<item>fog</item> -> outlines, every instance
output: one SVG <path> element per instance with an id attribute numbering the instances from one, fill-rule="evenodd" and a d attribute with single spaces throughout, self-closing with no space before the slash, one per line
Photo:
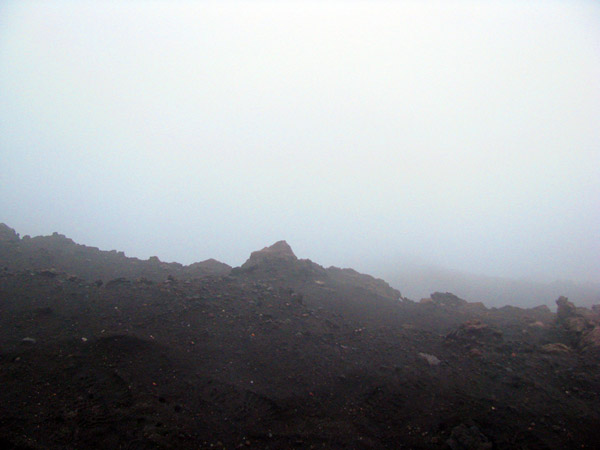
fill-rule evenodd
<path id="1" fill-rule="evenodd" d="M 4 1 L 0 7 L 0 219 L 22 234 L 39 235 L 58 231 L 83 244 L 124 251 L 128 255 L 189 263 L 213 257 L 234 266 L 243 263 L 250 252 L 285 238 L 299 257 L 379 275 L 409 266 L 428 265 L 491 276 L 548 281 L 556 280 L 599 281 L 600 273 L 600 5 L 591 1 L 306 2 Z"/>

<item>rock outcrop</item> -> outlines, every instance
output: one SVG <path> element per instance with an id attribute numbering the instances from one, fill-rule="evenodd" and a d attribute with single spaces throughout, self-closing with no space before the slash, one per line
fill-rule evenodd
<path id="1" fill-rule="evenodd" d="M 5 224 L 4 223 L 0 223 L 0 242 L 4 243 L 17 242 L 20 240 L 19 236 L 14 229 L 13 229 L 9 227 Z"/>
<path id="2" fill-rule="evenodd" d="M 565 297 L 561 296 L 556 302 L 557 306 L 556 325 L 560 328 L 566 331 L 573 345 L 583 350 L 589 350 L 596 351 L 600 350 L 600 323 L 594 320 L 594 313 L 586 310 L 587 314 L 578 311 L 574 304 Z"/>
<path id="3" fill-rule="evenodd" d="M 317 309 L 323 308 L 332 311 L 340 308 L 344 309 L 346 317 L 357 320 L 381 320 L 386 321 L 398 313 L 398 306 L 401 293 L 382 280 L 353 270 L 334 267 L 326 268 L 308 259 L 299 259 L 286 241 L 279 241 L 272 245 L 251 253 L 247 261 L 240 267 L 232 269 L 231 275 L 253 283 L 267 282 L 274 287 L 286 289 L 290 288 L 304 296 L 304 302 L 311 307 Z"/>
<path id="4" fill-rule="evenodd" d="M 222 276 L 230 273 L 231 267 L 215 260 L 209 260 L 185 266 L 178 263 L 168 263 L 160 261 L 158 257 L 150 257 L 147 261 L 128 257 L 121 251 L 104 251 L 94 247 L 78 244 L 64 235 L 56 232 L 49 236 L 25 237 L 20 239 L 18 234 L 5 224 L 0 224 L 0 266 L 13 270 L 24 270 L 41 271 L 50 269 L 71 274 L 86 280 L 103 280 L 104 282 L 121 277 L 136 279 L 142 277 L 156 282 L 164 280 L 170 275 L 180 278 L 194 278 L 206 276 Z"/>
<path id="5" fill-rule="evenodd" d="M 268 260 L 271 261 L 275 260 L 294 261 L 298 259 L 287 242 L 285 240 L 281 240 L 268 247 L 266 247 L 261 250 L 252 252 L 249 258 L 243 266 L 250 266 L 255 264 L 259 264 Z"/>

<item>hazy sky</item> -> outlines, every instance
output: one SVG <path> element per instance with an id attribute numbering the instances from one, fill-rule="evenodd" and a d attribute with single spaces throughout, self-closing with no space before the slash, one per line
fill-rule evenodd
<path id="1" fill-rule="evenodd" d="M 39 235 L 58 231 L 82 243 L 145 258 L 157 254 L 162 260 L 188 263 L 212 257 L 237 266 L 253 251 L 285 238 L 298 255 L 326 265 L 349 266 L 373 273 L 383 265 L 414 261 L 499 276 L 600 280 L 600 3 L 593 1 L 339 1 L 233 1 L 77 1 L 3 1 L 0 5 L 0 219 L 24 234 Z"/>

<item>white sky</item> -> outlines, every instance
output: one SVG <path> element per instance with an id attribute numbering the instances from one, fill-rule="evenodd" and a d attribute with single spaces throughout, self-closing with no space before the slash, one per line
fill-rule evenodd
<path id="1" fill-rule="evenodd" d="M 64 233 L 79 242 L 144 258 L 151 256 L 188 263 L 212 257 L 237 266 L 253 251 L 285 238 L 298 254 L 325 265 L 349 266 L 375 274 L 382 266 L 415 261 L 491 275 L 600 281 L 600 4 L 592 1 L 364 1 L 316 2 L 6 1 L 0 4 L 0 220 L 24 234 Z"/>

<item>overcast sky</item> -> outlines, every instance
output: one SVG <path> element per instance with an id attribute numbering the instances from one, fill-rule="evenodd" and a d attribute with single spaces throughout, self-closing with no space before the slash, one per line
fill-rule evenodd
<path id="1" fill-rule="evenodd" d="M 3 1 L 0 5 L 0 219 L 25 236 L 61 232 L 79 243 L 123 251 L 130 256 L 188 263 L 213 257 L 234 266 L 242 263 L 252 251 L 286 238 L 298 256 L 326 265 L 348 266 L 372 273 L 384 265 L 418 262 L 489 275 L 600 281 L 600 4 L 594 1 L 339 1 L 232 2 L 78 1 Z"/>

